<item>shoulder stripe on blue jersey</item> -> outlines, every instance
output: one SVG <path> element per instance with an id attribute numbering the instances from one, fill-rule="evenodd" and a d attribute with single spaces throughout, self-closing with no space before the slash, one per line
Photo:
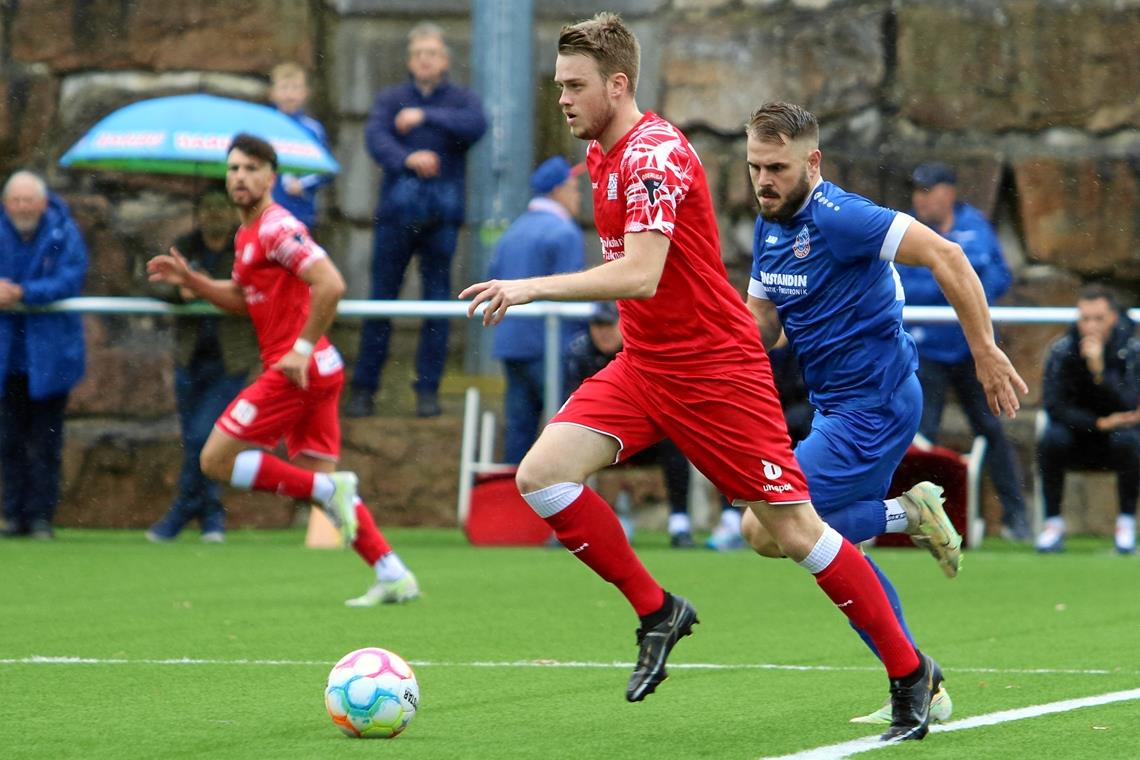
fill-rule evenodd
<path id="1" fill-rule="evenodd" d="M 880 249 L 879 258 L 885 261 L 894 261 L 899 246 L 906 231 L 914 220 L 912 216 L 902 212 L 898 212 L 893 220 Z"/>

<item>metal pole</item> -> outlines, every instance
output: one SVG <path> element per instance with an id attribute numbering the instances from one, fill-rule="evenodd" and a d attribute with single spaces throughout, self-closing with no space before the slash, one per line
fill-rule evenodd
<path id="1" fill-rule="evenodd" d="M 562 382 L 563 378 L 562 363 L 561 319 L 555 312 L 545 316 L 544 394 L 544 421 L 550 420 L 561 405 L 562 395 Z"/>
<path id="2" fill-rule="evenodd" d="M 472 65 L 474 86 L 482 97 L 489 124 L 488 132 L 472 151 L 471 192 L 473 219 L 472 253 L 467 272 L 474 282 L 484 278 L 497 241 L 510 222 L 524 210 L 529 196 L 527 180 L 533 164 L 534 123 L 533 0 L 473 0 Z M 491 358 L 491 332 L 473 320 L 468 325 L 465 358 L 466 371 L 473 374 L 492 374 L 497 372 L 496 362 Z"/>

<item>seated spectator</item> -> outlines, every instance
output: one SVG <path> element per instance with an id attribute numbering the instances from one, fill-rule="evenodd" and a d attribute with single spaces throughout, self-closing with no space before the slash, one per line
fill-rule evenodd
<path id="1" fill-rule="evenodd" d="M 1114 293 L 1101 285 L 1089 285 L 1078 295 L 1078 321 L 1069 332 L 1055 341 L 1049 349 L 1043 380 L 1043 406 L 1050 420 L 1038 444 L 1037 461 L 1044 494 L 1045 524 L 1035 543 L 1040 552 L 1058 552 L 1064 549 L 1065 523 L 1060 511 L 1066 469 L 1096 469 L 1116 472 L 1120 512 L 1115 526 L 1115 549 L 1122 554 L 1134 554 L 1136 541 L 1135 512 L 1140 483 L 1140 409 L 1140 342 L 1133 337 L 1134 325 L 1122 311 Z"/>

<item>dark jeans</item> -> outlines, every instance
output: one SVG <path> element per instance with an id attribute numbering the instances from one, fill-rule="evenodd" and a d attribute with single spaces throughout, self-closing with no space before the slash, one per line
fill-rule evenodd
<path id="1" fill-rule="evenodd" d="M 1039 475 L 1041 479 L 1046 517 L 1058 517 L 1061 513 L 1061 502 L 1066 469 L 1112 471 L 1116 473 L 1120 513 L 1134 515 L 1140 486 L 1140 432 L 1135 429 L 1116 430 L 1108 433 L 1094 432 L 1077 432 L 1056 423 L 1050 423 L 1038 443 L 1037 456 Z"/>
<path id="2" fill-rule="evenodd" d="M 924 405 L 919 432 L 933 443 L 937 443 L 948 388 L 952 387 L 975 435 L 982 435 L 987 442 L 984 464 L 1003 506 L 1003 522 L 1009 526 L 1016 518 L 1025 516 L 1025 505 L 1021 482 L 1020 468 L 1014 450 L 1005 435 L 1000 420 L 991 413 L 982 387 L 976 377 L 976 370 L 972 358 L 954 365 L 922 359 L 917 373 L 923 389 Z"/>
<path id="3" fill-rule="evenodd" d="M 504 463 L 518 464 L 537 438 L 544 405 L 545 375 L 544 359 L 534 360 L 505 360 L 503 364 L 506 383 L 504 402 Z"/>
<path id="4" fill-rule="evenodd" d="M 21 374 L 9 374 L 6 379 L 0 409 L 0 475 L 3 479 L 3 508 L 9 528 L 21 532 L 29 532 L 34 522 L 52 522 L 59 502 L 64 416 L 68 395 L 64 394 L 42 399 L 33 399 L 29 397 L 28 376 Z"/>
<path id="5" fill-rule="evenodd" d="M 398 297 L 407 268 L 413 255 L 418 255 L 422 286 L 422 300 L 449 300 L 451 296 L 450 269 L 458 237 L 459 225 L 441 224 L 421 227 L 379 222 L 374 228 L 371 299 L 392 300 Z M 448 319 L 424 319 L 416 356 L 416 378 L 414 386 L 416 393 L 438 392 L 447 352 L 449 325 Z M 381 372 L 388 358 L 391 329 L 391 320 L 365 320 L 362 330 L 360 348 L 352 383 L 354 387 L 375 393 L 379 386 Z"/>
<path id="6" fill-rule="evenodd" d="M 221 484 L 211 480 L 202 473 L 199 460 L 200 453 L 218 418 L 232 399 L 243 389 L 247 374 L 225 374 L 221 360 L 192 363 L 189 367 L 176 367 L 174 388 L 181 430 L 183 460 L 175 498 L 166 514 L 152 529 L 164 537 L 173 539 L 186 524 L 195 519 L 199 520 L 203 532 L 223 531 L 224 527 L 224 507 L 221 501 Z"/>

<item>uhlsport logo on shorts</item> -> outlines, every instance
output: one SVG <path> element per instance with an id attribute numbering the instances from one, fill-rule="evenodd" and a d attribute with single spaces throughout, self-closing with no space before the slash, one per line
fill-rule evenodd
<path id="1" fill-rule="evenodd" d="M 783 472 L 782 468 L 776 464 L 766 460 L 762 460 L 763 468 L 763 473 L 766 479 L 773 482 L 764 485 L 762 490 L 767 493 L 776 492 L 788 492 L 792 490 L 791 484 L 787 483 L 776 483 L 782 476 Z"/>

